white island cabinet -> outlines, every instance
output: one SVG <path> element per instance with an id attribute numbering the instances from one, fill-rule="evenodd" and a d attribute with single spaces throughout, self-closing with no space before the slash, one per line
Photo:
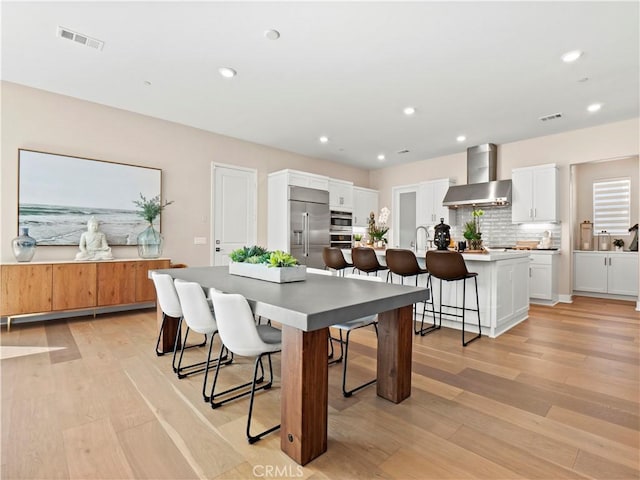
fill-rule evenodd
<path id="1" fill-rule="evenodd" d="M 478 273 L 478 294 L 480 306 L 480 315 L 483 335 L 494 338 L 528 318 L 529 304 L 529 270 L 530 260 L 528 251 L 510 251 L 506 252 L 493 252 L 485 254 L 463 254 L 468 271 Z M 442 302 L 446 305 L 455 305 L 462 306 L 462 296 L 463 286 L 462 282 L 443 282 Z M 467 280 L 466 297 L 466 306 L 476 308 L 474 280 Z M 477 318 L 475 312 L 466 312 L 465 317 L 465 330 L 477 333 Z M 443 316 L 442 323 L 443 327 L 461 329 L 461 320 Z M 433 279 L 433 297 L 437 311 L 440 297 L 439 280 Z M 385 250 L 376 250 L 379 261 L 385 263 Z M 418 261 L 421 266 L 425 267 L 425 254 L 417 254 Z M 420 275 L 419 286 L 426 285 L 427 275 Z M 346 260 L 350 261 L 351 254 L 350 250 L 343 250 Z M 427 304 L 427 311 L 428 321 L 431 321 L 430 304 Z M 406 279 L 405 284 L 415 285 L 414 278 Z M 418 309 L 421 315 L 422 309 L 421 304 Z M 380 275 L 387 275 L 385 270 Z"/>

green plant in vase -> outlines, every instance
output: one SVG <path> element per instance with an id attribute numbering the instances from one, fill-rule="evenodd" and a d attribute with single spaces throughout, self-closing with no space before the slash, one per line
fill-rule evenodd
<path id="1" fill-rule="evenodd" d="M 264 248 L 259 246 L 245 247 L 247 246 L 232 251 L 229 255 L 231 260 L 237 263 L 248 263 L 257 264 L 268 263 L 271 253 Z"/>
<path id="2" fill-rule="evenodd" d="M 381 209 L 378 219 L 378 222 L 376 223 L 374 211 L 370 213 L 369 222 L 369 227 L 368 232 L 370 241 L 372 241 L 374 245 L 383 246 L 380 244 L 386 244 L 387 240 L 385 236 L 389 230 L 387 223 L 390 213 L 389 208 L 385 207 Z"/>
<path id="3" fill-rule="evenodd" d="M 306 266 L 299 264 L 298 260 L 289 253 L 281 250 L 269 251 L 261 247 L 256 246 L 239 248 L 233 251 L 229 254 L 231 261 L 229 264 L 229 273 L 233 275 L 245 276 L 246 277 L 278 283 L 286 283 L 300 281 L 304 281 L 306 277 Z"/>
<path id="4" fill-rule="evenodd" d="M 482 250 L 482 234 L 480 230 L 480 217 L 484 215 L 484 211 L 475 208 L 472 212 L 472 221 L 465 222 L 463 234 L 464 238 L 469 242 L 469 246 L 471 250 Z"/>
<path id="5" fill-rule="evenodd" d="M 254 246 L 248 247 L 246 246 L 235 250 L 230 253 L 229 256 L 231 260 L 236 263 L 244 263 L 265 265 L 269 267 L 293 267 L 298 265 L 298 260 L 290 254 L 281 250 L 271 251 L 259 246 Z"/>
<path id="6" fill-rule="evenodd" d="M 299 264 L 298 263 L 297 259 L 290 254 L 286 252 L 279 250 L 270 253 L 269 262 L 269 267 L 293 267 Z"/>
<path id="7" fill-rule="evenodd" d="M 148 199 L 140 192 L 140 199 L 132 201 L 140 210 L 136 213 L 148 222 L 148 227 L 139 234 L 137 238 L 138 251 L 140 258 L 157 258 L 161 256 L 163 244 L 163 238 L 159 231 L 155 230 L 153 223 L 165 207 L 175 202 L 166 200 L 163 204 L 159 195 L 152 198 Z"/>

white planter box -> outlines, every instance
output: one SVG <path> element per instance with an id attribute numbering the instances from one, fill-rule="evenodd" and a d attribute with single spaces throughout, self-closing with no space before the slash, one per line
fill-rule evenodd
<path id="1" fill-rule="evenodd" d="M 229 274 L 236 275 L 278 283 L 286 283 L 300 281 L 306 280 L 306 266 L 302 265 L 291 267 L 270 267 L 265 265 L 246 263 L 229 262 Z"/>

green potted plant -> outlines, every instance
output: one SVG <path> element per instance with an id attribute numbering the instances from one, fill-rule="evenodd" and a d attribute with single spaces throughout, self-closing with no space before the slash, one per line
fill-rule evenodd
<path id="1" fill-rule="evenodd" d="M 140 192 L 140 199 L 132 201 L 140 210 L 136 213 L 143 218 L 148 224 L 147 228 L 140 233 L 137 237 L 138 253 L 141 258 L 157 258 L 161 256 L 163 244 L 163 236 L 154 228 L 153 224 L 155 220 L 161 213 L 164 208 L 175 202 L 169 201 L 162 202 L 159 195 L 152 198 L 148 199 Z"/>
<path id="2" fill-rule="evenodd" d="M 306 266 L 298 264 L 298 260 L 290 254 L 281 250 L 271 251 L 259 246 L 254 246 L 248 247 L 246 246 L 235 250 L 230 253 L 229 274 L 242 276 L 279 283 L 285 283 L 305 280 L 306 276 Z"/>
<path id="3" fill-rule="evenodd" d="M 238 263 L 242 263 L 244 262 L 254 264 L 267 263 L 270 257 L 270 252 L 264 248 L 259 246 L 245 247 L 247 246 L 240 248 L 233 251 L 229 254 L 231 261 Z"/>
<path id="4" fill-rule="evenodd" d="M 623 248 L 624 244 L 624 240 L 622 239 L 614 239 L 613 241 L 613 245 L 615 246 L 617 251 L 621 251 Z"/>
<path id="5" fill-rule="evenodd" d="M 472 212 L 472 220 L 465 223 L 463 234 L 464 238 L 469 242 L 469 248 L 472 250 L 482 250 L 482 234 L 480 230 L 480 217 L 484 215 L 484 211 L 475 208 Z"/>

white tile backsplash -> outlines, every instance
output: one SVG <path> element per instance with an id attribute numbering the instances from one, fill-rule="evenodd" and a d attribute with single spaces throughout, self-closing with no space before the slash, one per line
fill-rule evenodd
<path id="1" fill-rule="evenodd" d="M 484 214 L 480 219 L 480 230 L 482 234 L 483 243 L 488 246 L 513 246 L 518 241 L 540 241 L 544 231 L 550 231 L 552 235 L 552 248 L 560 248 L 561 240 L 561 224 L 512 224 L 512 207 L 508 206 L 483 207 Z M 451 209 L 450 216 L 451 237 L 456 241 L 464 240 L 462 233 L 464 229 L 464 224 L 472 219 L 473 207 L 461 207 L 457 209 Z"/>

